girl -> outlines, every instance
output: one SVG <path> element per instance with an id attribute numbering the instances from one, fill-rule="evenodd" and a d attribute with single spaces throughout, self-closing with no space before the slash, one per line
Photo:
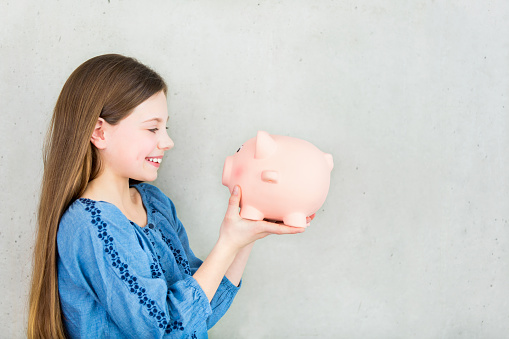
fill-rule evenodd
<path id="1" fill-rule="evenodd" d="M 158 74 L 133 59 L 119 55 L 103 55 L 88 60 L 74 71 L 65 84 L 56 103 L 44 152 L 44 171 L 38 217 L 38 231 L 34 253 L 34 266 L 29 305 L 28 338 L 43 338 L 83 337 L 92 338 L 157 338 L 161 337 L 190 338 L 207 337 L 207 332 L 228 309 L 239 288 L 241 277 L 254 241 L 271 234 L 295 234 L 304 230 L 264 221 L 243 220 L 238 214 L 241 190 L 238 186 L 233 190 L 217 242 L 205 262 L 198 259 L 190 249 L 185 229 L 177 217 L 173 202 L 154 186 L 142 182 L 155 180 L 164 154 L 174 146 L 166 131 L 167 119 L 166 84 Z"/>

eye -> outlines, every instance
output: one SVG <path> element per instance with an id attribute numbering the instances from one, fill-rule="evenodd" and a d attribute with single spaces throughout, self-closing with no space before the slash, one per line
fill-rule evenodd
<path id="1" fill-rule="evenodd" d="M 153 128 L 148 130 L 151 131 L 153 133 L 157 132 L 159 129 L 157 128 Z"/>
<path id="2" fill-rule="evenodd" d="M 243 145 L 237 150 L 237 153 L 242 149 Z"/>

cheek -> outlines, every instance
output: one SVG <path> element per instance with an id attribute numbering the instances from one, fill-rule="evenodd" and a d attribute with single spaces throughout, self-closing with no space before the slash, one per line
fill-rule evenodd
<path id="1" fill-rule="evenodd" d="M 150 155 L 155 155 L 154 152 L 157 146 L 157 141 L 156 143 L 155 138 L 152 140 L 149 138 L 146 139 L 141 141 L 137 144 L 139 150 L 139 154 L 138 155 L 140 159 L 144 159 Z"/>

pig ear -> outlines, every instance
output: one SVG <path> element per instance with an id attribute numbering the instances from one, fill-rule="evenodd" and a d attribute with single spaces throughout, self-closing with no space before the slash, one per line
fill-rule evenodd
<path id="1" fill-rule="evenodd" d="M 261 178 L 264 182 L 277 184 L 279 180 L 279 175 L 277 171 L 267 170 L 266 170 L 261 173 Z"/>
<path id="2" fill-rule="evenodd" d="M 259 131 L 257 135 L 256 140 L 255 159 L 262 159 L 267 158 L 273 154 L 276 150 L 277 146 L 275 140 L 268 133 L 263 131 Z"/>

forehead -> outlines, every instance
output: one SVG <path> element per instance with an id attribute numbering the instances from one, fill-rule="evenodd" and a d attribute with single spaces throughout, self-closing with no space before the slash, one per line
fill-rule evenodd
<path id="1" fill-rule="evenodd" d="M 168 116 L 167 104 L 166 97 L 162 91 L 155 94 L 137 106 L 127 118 L 130 118 L 130 120 L 142 123 L 151 121 L 162 122 L 166 123 L 169 117 Z"/>

